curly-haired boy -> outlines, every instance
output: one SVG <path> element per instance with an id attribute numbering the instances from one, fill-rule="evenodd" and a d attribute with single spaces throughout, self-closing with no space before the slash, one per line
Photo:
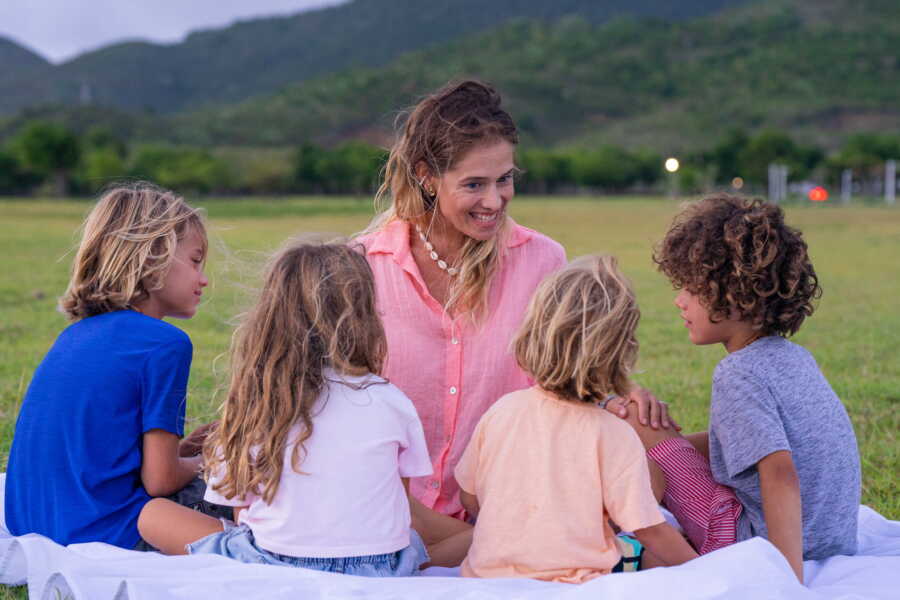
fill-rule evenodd
<path id="1" fill-rule="evenodd" d="M 654 430 L 630 419 L 647 449 L 655 492 L 681 523 L 700 553 L 755 536 L 765 536 L 782 552 L 802 582 L 803 561 L 856 552 L 858 506 L 860 498 L 860 465 L 855 435 L 847 412 L 807 350 L 787 340 L 813 311 L 812 301 L 822 293 L 801 233 L 785 224 L 782 209 L 763 201 L 716 194 L 690 206 L 677 217 L 653 258 L 678 291 L 675 302 L 694 345 L 722 343 L 729 353 L 717 366 L 713 376 L 709 431 L 684 437 L 673 430 Z"/>

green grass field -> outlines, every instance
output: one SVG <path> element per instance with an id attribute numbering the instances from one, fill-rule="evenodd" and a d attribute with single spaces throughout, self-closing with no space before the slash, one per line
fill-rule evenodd
<path id="1" fill-rule="evenodd" d="M 847 408 L 856 429 L 863 465 L 863 501 L 891 519 L 900 519 L 897 476 L 900 471 L 900 410 L 900 304 L 900 210 L 873 206 L 852 207 L 799 205 L 787 207 L 788 221 L 804 231 L 824 292 L 817 311 L 794 339 L 811 350 Z M 635 285 L 642 310 L 640 371 L 636 379 L 666 401 L 686 431 L 706 427 L 710 376 L 715 364 L 724 354 L 722 347 L 692 347 L 672 302 L 674 294 L 666 280 L 656 272 L 650 258 L 651 248 L 664 234 L 679 205 L 671 200 L 622 198 L 517 198 L 510 206 L 511 215 L 522 224 L 540 230 L 564 244 L 570 257 L 596 252 L 615 254 Z M 228 343 L 234 317 L 245 307 L 259 276 L 261 262 L 290 236 L 313 232 L 347 235 L 365 228 L 374 210 L 369 200 L 341 198 L 282 200 L 213 200 L 200 202 L 208 211 L 212 247 L 207 271 L 212 281 L 196 318 L 175 323 L 189 332 L 195 347 L 190 386 L 189 415 L 195 425 L 213 419 L 225 379 Z M 88 202 L 0 201 L 0 459 L 5 466 L 18 408 L 35 367 L 67 321 L 55 309 L 56 299 L 64 290 L 81 220 L 90 208 Z"/>

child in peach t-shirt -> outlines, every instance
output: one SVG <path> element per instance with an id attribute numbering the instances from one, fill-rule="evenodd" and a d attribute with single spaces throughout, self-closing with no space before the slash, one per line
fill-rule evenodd
<path id="1" fill-rule="evenodd" d="M 608 394 L 626 395 L 629 390 L 628 373 L 637 356 L 636 328 L 640 314 L 632 291 L 611 257 L 584 257 L 546 279 L 537 290 L 513 344 L 518 364 L 536 380 L 536 387 L 505 395 L 483 415 L 456 469 L 463 505 L 477 518 L 471 547 L 462 567 L 462 575 L 480 577 L 526 577 L 577 584 L 623 568 L 623 539 L 616 537 L 609 520 L 635 535 L 640 557 L 642 544 L 653 557 L 653 564 L 674 565 L 698 556 L 664 518 L 652 493 L 643 446 L 628 424 L 601 407 Z"/>

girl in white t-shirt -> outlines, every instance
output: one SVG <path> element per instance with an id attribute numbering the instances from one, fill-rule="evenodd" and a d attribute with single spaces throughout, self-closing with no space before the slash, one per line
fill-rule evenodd
<path id="1" fill-rule="evenodd" d="M 406 478 L 431 474 L 432 468 L 420 420 L 410 400 L 400 390 L 377 375 L 382 369 L 386 346 L 384 330 L 376 312 L 373 278 L 364 256 L 344 244 L 293 244 L 272 259 L 259 299 L 234 334 L 231 356 L 232 373 L 229 392 L 221 410 L 221 419 L 205 443 L 207 501 L 233 507 L 236 525 L 203 515 L 162 498 L 151 500 L 137 523 L 144 539 L 166 554 L 217 553 L 245 562 L 286 565 L 369 576 L 412 575 L 429 559 L 419 536 L 412 530 Z"/>

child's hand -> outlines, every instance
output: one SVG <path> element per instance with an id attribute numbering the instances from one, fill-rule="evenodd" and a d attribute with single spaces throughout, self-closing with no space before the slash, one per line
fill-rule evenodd
<path id="1" fill-rule="evenodd" d="M 629 406 L 632 402 L 637 405 L 638 419 L 641 424 L 656 429 L 663 428 L 667 429 L 672 428 L 680 432 L 681 428 L 668 414 L 667 404 L 659 400 L 648 390 L 637 385 L 626 398 L 618 397 L 611 399 L 606 405 L 606 409 L 621 418 L 626 419 L 629 415 Z"/>
<path id="2" fill-rule="evenodd" d="M 179 457 L 192 457 L 201 454 L 204 442 L 211 431 L 219 422 L 214 421 L 213 422 L 200 426 L 182 440 L 179 445 Z"/>

